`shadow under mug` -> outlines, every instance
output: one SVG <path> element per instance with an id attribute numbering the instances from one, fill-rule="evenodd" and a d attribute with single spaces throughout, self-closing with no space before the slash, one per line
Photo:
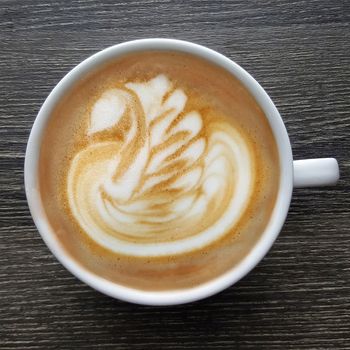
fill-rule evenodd
<path id="1" fill-rule="evenodd" d="M 25 159 L 25 190 L 31 214 L 40 234 L 51 251 L 62 264 L 74 275 L 82 281 L 99 291 L 110 296 L 126 301 L 140 304 L 153 305 L 170 305 L 186 303 L 205 298 L 219 292 L 232 285 L 243 277 L 259 263 L 271 247 L 278 235 L 284 223 L 290 204 L 293 187 L 320 186 L 335 184 L 340 176 L 337 161 L 332 158 L 314 159 L 293 161 L 291 146 L 285 126 L 277 109 L 265 91 L 253 77 L 237 64 L 224 56 L 208 48 L 189 42 L 170 39 L 144 39 L 127 42 L 110 47 L 89 57 L 69 72 L 56 86 L 47 98 L 40 110 L 32 128 L 28 142 Z M 42 137 L 53 109 L 69 88 L 93 69 L 102 65 L 106 62 L 125 54 L 148 50 L 159 50 L 184 52 L 201 57 L 223 68 L 241 81 L 244 86 L 249 90 L 264 112 L 271 126 L 278 148 L 280 164 L 280 179 L 277 200 L 269 222 L 259 240 L 242 260 L 229 271 L 208 282 L 188 289 L 168 291 L 145 291 L 129 288 L 107 280 L 87 270 L 68 255 L 54 233 L 46 217 L 39 192 L 38 173 L 39 156 Z"/>

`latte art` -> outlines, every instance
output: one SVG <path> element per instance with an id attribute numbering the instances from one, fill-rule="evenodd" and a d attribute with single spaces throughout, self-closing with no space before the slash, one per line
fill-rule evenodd
<path id="1" fill-rule="evenodd" d="M 249 201 L 254 180 L 254 161 L 244 138 L 231 124 L 215 121 L 204 124 L 201 111 L 185 109 L 190 99 L 181 88 L 177 88 L 167 76 L 161 74 L 143 83 L 129 81 L 121 88 L 110 89 L 102 93 L 92 107 L 89 116 L 90 123 L 86 132 L 89 142 L 87 147 L 76 154 L 69 168 L 67 186 L 68 203 L 75 219 L 90 238 L 100 245 L 116 253 L 139 257 L 174 255 L 194 251 L 213 242 L 229 232 L 242 216 Z M 116 136 L 112 141 L 109 136 L 114 130 Z"/>
<path id="2" fill-rule="evenodd" d="M 279 156 L 274 136 L 263 110 L 242 83 L 223 68 L 194 55 L 173 51 L 156 51 L 152 50 L 118 56 L 95 69 L 75 83 L 55 106 L 43 136 L 40 152 L 39 189 L 45 213 L 57 240 L 71 257 L 87 270 L 109 281 L 139 290 L 177 290 L 195 287 L 221 276 L 243 260 L 261 238 L 273 212 L 279 187 Z"/>

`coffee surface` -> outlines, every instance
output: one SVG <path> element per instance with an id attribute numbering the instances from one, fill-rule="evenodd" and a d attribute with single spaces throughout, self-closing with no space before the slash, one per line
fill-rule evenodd
<path id="1" fill-rule="evenodd" d="M 268 222 L 276 200 L 279 178 L 279 165 L 276 145 L 269 125 L 264 114 L 254 99 L 238 80 L 221 68 L 194 56 L 182 53 L 153 51 L 131 54 L 117 59 L 96 70 L 76 84 L 59 103 L 53 112 L 43 139 L 40 157 L 40 192 L 49 222 L 64 248 L 84 267 L 103 277 L 134 288 L 153 290 L 186 288 L 201 284 L 225 272 L 239 262 L 258 241 Z"/>

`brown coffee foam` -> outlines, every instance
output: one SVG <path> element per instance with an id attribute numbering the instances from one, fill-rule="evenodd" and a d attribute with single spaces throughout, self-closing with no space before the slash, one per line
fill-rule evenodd
<path id="1" fill-rule="evenodd" d="M 184 54 L 167 52 L 150 52 L 132 55 L 119 59 L 95 72 L 74 87 L 54 110 L 44 137 L 40 158 L 40 188 L 45 209 L 51 225 L 65 248 L 79 263 L 94 272 L 110 280 L 136 288 L 151 290 L 187 288 L 207 281 L 226 271 L 239 262 L 259 239 L 267 223 L 274 206 L 279 182 L 279 166 L 277 150 L 273 136 L 265 116 L 253 98 L 238 81 L 222 69 L 196 57 Z M 88 117 L 92 105 L 106 88 L 121 88 L 127 81 L 146 81 L 163 72 L 189 95 L 185 111 L 199 110 L 204 120 L 204 128 L 214 121 L 230 123 L 245 139 L 255 160 L 256 174 L 252 199 L 236 226 L 222 238 L 209 246 L 191 253 L 168 257 L 150 258 L 137 258 L 116 254 L 98 245 L 83 232 L 70 212 L 66 192 L 66 175 L 73 157 L 93 140 L 123 142 L 121 130 L 110 130 L 87 139 L 84 134 L 89 124 Z"/>

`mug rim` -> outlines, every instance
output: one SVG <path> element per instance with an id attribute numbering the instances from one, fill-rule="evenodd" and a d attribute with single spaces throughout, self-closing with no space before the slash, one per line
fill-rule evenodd
<path id="1" fill-rule="evenodd" d="M 61 264 L 76 277 L 93 288 L 109 296 L 132 303 L 148 305 L 171 305 L 182 304 L 206 298 L 218 293 L 234 284 L 251 271 L 265 256 L 278 236 L 288 213 L 293 187 L 293 162 L 292 151 L 287 131 L 278 110 L 266 92 L 254 78 L 239 65 L 225 56 L 207 47 L 190 42 L 174 39 L 153 38 L 129 41 L 111 46 L 94 54 L 81 62 L 63 77 L 50 93 L 41 107 L 32 127 L 26 149 L 24 171 L 25 188 L 28 205 L 34 222 L 42 238 L 52 253 Z M 38 181 L 38 169 L 40 148 L 43 134 L 53 109 L 69 88 L 75 84 L 78 79 L 89 73 L 93 69 L 121 55 L 134 52 L 151 50 L 179 51 L 199 56 L 220 66 L 240 80 L 257 102 L 264 112 L 273 132 L 277 146 L 280 164 L 280 175 L 279 188 L 275 205 L 268 224 L 258 241 L 241 261 L 226 272 L 207 282 L 187 289 L 164 291 L 146 291 L 127 287 L 103 278 L 88 270 L 67 253 L 60 243 L 49 223 L 41 200 Z"/>

